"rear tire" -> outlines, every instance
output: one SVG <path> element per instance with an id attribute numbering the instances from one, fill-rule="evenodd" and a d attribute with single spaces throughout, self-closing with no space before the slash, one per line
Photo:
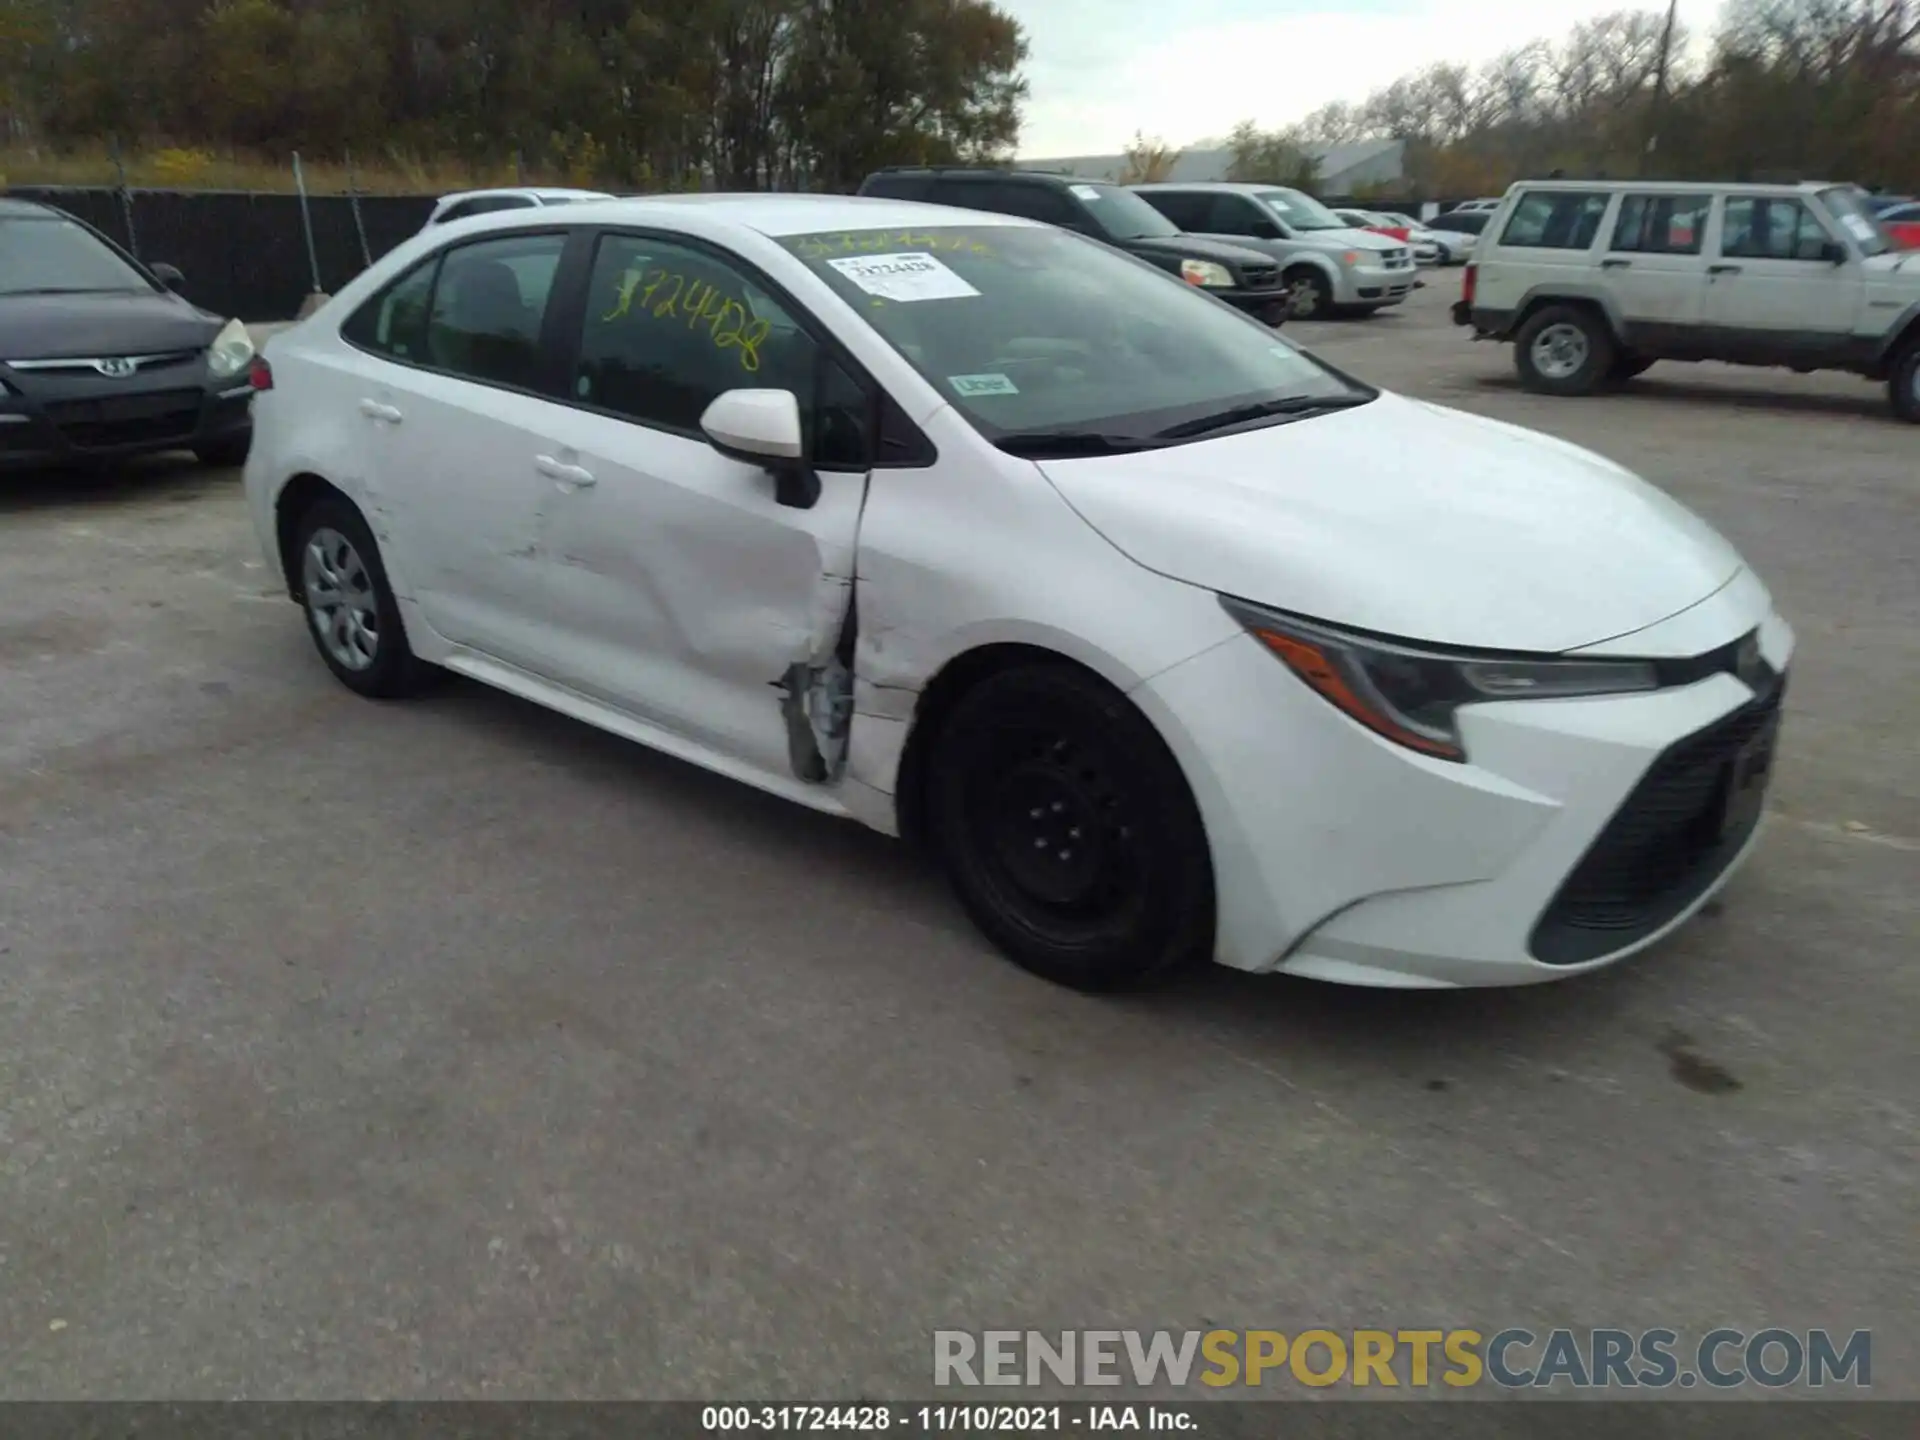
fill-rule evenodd
<path id="1" fill-rule="evenodd" d="M 1598 391 L 1609 376 L 1615 361 L 1616 347 L 1604 320 L 1589 310 L 1567 305 L 1549 305 L 1532 314 L 1521 326 L 1515 337 L 1514 364 L 1524 387 L 1533 392 L 1561 396 L 1586 396 Z"/>
<path id="2" fill-rule="evenodd" d="M 328 667 L 344 685 L 367 698 L 398 698 L 419 691 L 431 671 L 413 655 L 374 538 L 357 510 L 345 500 L 330 497 L 316 501 L 298 521 L 291 575 L 315 645 Z"/>
<path id="3" fill-rule="evenodd" d="M 1920 336 L 1907 343 L 1896 358 L 1889 379 L 1889 396 L 1894 415 L 1909 423 L 1920 423 Z"/>
<path id="4" fill-rule="evenodd" d="M 1021 967 L 1055 983 L 1094 993 L 1136 987 L 1209 955 L 1214 935 L 1214 885 L 1206 834 L 1195 802 L 1175 759 L 1152 726 L 1126 698 L 1092 675 L 1066 664 L 1035 664 L 998 672 L 960 698 L 935 739 L 927 785 L 932 835 L 959 899 L 981 931 Z"/>

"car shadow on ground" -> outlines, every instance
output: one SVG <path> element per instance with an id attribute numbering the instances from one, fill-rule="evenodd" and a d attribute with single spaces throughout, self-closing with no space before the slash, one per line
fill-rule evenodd
<path id="1" fill-rule="evenodd" d="M 1619 397 L 1694 405 L 1716 405 L 1730 409 L 1758 409 L 1784 414 L 1867 416 L 1892 424 L 1902 423 L 1889 412 L 1884 383 L 1863 381 L 1859 395 L 1741 383 L 1723 384 L 1689 381 L 1676 374 L 1648 373 L 1593 398 Z M 1508 373 L 1474 377 L 1470 386 L 1479 390 L 1517 394 L 1525 393 L 1516 374 Z"/>
<path id="2" fill-rule="evenodd" d="M 1124 1023 L 1135 1020 L 1226 1049 L 1243 1060 L 1285 1071 L 1289 1057 L 1355 1064 L 1384 1077 L 1404 1076 L 1437 1092 L 1513 1051 L 1531 1051 L 1565 1027 L 1589 1031 L 1632 1004 L 1639 989 L 1630 965 L 1559 983 L 1495 990 L 1385 990 L 1340 986 L 1290 977 L 1245 974 L 1207 963 L 1140 990 L 1104 996 L 1077 996 L 1019 972 L 978 932 L 950 893 L 933 857 L 906 843 L 782 799 L 475 682 L 449 675 L 420 704 L 494 732 L 516 753 L 531 753 L 602 790 L 643 792 L 649 802 L 700 815 L 756 849 L 790 852 L 788 859 L 838 878 L 823 905 L 846 902 L 910 916 L 919 925 L 954 942 L 960 963 L 981 971 L 942 991 L 977 1010 L 989 1029 L 1005 1023 L 1004 1005 L 1099 1006 Z M 902 955 L 901 964 L 953 963 L 951 959 Z"/>
<path id="3" fill-rule="evenodd" d="M 0 514 L 33 512 L 64 507 L 160 500 L 184 505 L 205 497 L 213 488 L 238 484 L 239 470 L 211 468 L 198 462 L 192 455 L 158 455 L 119 465 L 62 470 L 26 470 L 0 473 Z"/>

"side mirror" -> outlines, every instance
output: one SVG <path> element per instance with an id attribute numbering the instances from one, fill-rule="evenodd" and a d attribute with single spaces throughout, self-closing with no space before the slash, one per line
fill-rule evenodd
<path id="1" fill-rule="evenodd" d="M 1820 258 L 1829 263 L 1837 265 L 1845 263 L 1848 258 L 1848 252 L 1845 246 L 1835 241 L 1829 239 L 1822 244 Z"/>
<path id="2" fill-rule="evenodd" d="M 1253 221 L 1251 233 L 1254 237 L 1272 240 L 1276 240 L 1284 238 L 1277 223 L 1262 219 Z"/>
<path id="3" fill-rule="evenodd" d="M 178 292 L 184 288 L 185 278 L 179 269 L 167 263 L 156 263 L 150 267 L 152 273 L 169 291 Z"/>
<path id="4" fill-rule="evenodd" d="M 792 391 L 771 389 L 734 389 L 717 396 L 702 415 L 701 427 L 714 449 L 730 458 L 761 466 L 776 477 L 776 502 L 790 508 L 811 509 L 822 493 L 819 477 L 807 461 L 798 399 Z"/>

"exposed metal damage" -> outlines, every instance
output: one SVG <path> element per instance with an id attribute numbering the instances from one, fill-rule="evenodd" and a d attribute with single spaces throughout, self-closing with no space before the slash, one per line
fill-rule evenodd
<path id="1" fill-rule="evenodd" d="M 851 581 L 847 583 L 847 603 L 839 633 L 828 653 L 793 664 L 777 683 L 782 692 L 781 708 L 786 723 L 791 767 L 797 777 L 812 784 L 837 781 L 845 771 L 854 705 L 853 653 L 857 635 L 857 601 Z"/>

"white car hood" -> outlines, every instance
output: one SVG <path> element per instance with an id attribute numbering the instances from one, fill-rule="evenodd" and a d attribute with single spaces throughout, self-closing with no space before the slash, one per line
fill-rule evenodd
<path id="1" fill-rule="evenodd" d="M 1381 252 L 1405 248 L 1405 243 L 1391 236 L 1374 231 L 1357 228 L 1302 232 L 1312 239 L 1328 248 L 1338 247 Z"/>
<path id="2" fill-rule="evenodd" d="M 1572 650 L 1644 628 L 1688 608 L 1723 587 L 1743 568 L 1739 555 L 1711 527 L 1659 490 L 1597 454 L 1518 427 L 1387 394 L 1366 406 L 1225 437 L 1128 455 L 1041 462 L 1040 469 L 1085 521 L 1133 561 L 1168 577 L 1311 618 L 1397 637 L 1454 645 L 1548 653 Z"/>

